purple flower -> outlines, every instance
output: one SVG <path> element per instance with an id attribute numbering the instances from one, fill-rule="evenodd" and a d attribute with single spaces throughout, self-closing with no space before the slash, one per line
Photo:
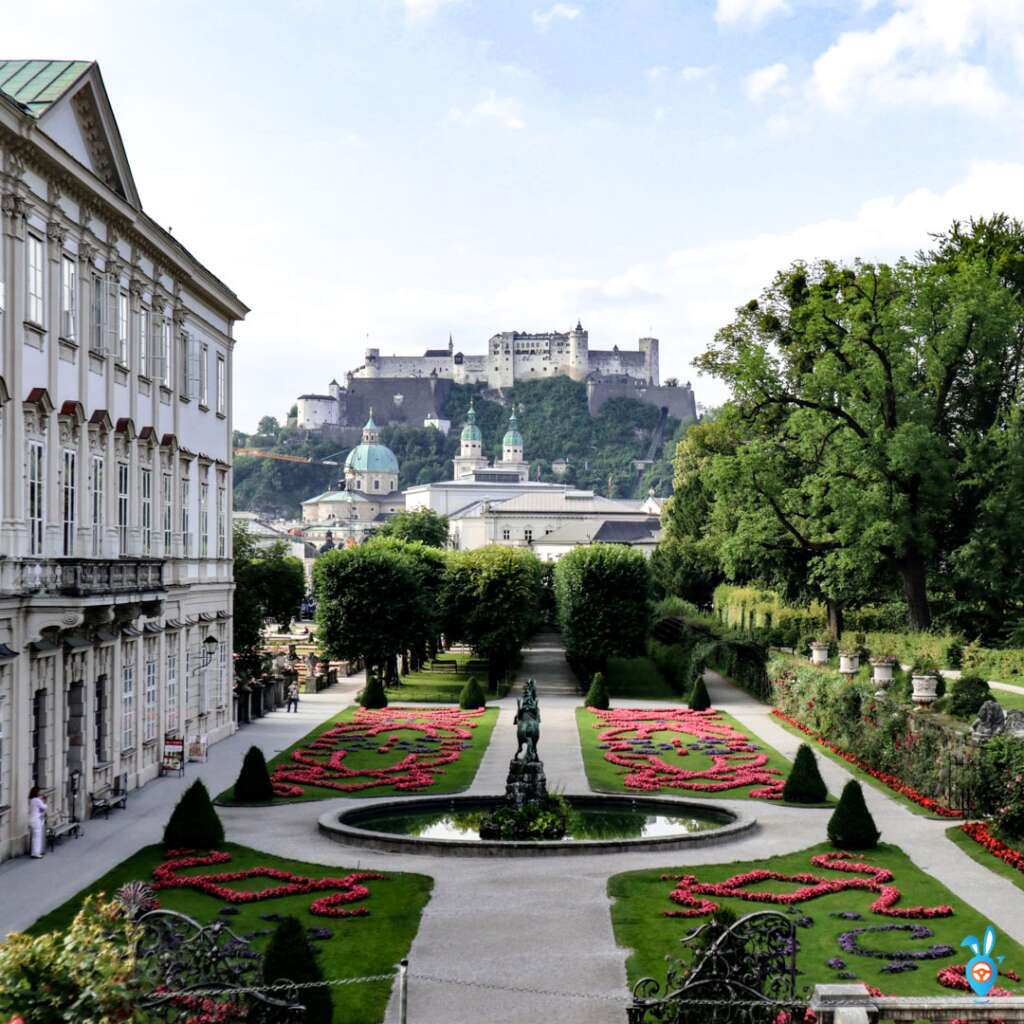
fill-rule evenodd
<path id="1" fill-rule="evenodd" d="M 842 959 L 838 957 L 835 957 L 828 960 L 826 965 L 835 970 L 845 970 L 846 966 L 846 962 Z"/>
<path id="2" fill-rule="evenodd" d="M 798 927 L 807 928 L 813 926 L 814 920 L 809 916 L 803 915 L 796 918 L 795 923 Z"/>
<path id="3" fill-rule="evenodd" d="M 892 961 L 881 968 L 881 973 L 887 973 L 894 974 L 918 970 L 918 965 L 912 962 L 903 960 Z"/>
<path id="4" fill-rule="evenodd" d="M 863 916 L 857 912 L 830 912 L 829 916 L 846 920 L 860 920 Z"/>

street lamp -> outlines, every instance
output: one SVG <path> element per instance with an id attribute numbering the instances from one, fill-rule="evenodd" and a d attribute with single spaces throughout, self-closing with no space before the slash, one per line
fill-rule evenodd
<path id="1" fill-rule="evenodd" d="M 203 671 L 211 662 L 219 645 L 218 639 L 209 633 L 201 643 L 187 653 L 189 667 L 188 671 L 193 674 Z"/>

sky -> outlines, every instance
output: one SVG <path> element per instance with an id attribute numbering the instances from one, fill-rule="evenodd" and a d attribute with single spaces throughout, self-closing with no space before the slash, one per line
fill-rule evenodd
<path id="1" fill-rule="evenodd" d="M 444 346 L 451 332 L 457 351 L 482 352 L 490 335 L 505 330 L 566 330 L 581 319 L 595 348 L 633 348 L 642 334 L 661 338 L 661 376 L 693 381 L 698 402 L 712 407 L 728 397 L 720 382 L 698 376 L 690 364 L 734 313 L 794 259 L 889 260 L 916 253 L 952 221 L 1002 211 L 1024 217 L 1024 3 L 1019 0 L 614 0 L 203 0 L 34 0 L 5 24 L 2 57 L 98 60 L 144 206 L 253 310 L 235 330 L 235 426 L 248 432 L 266 413 L 282 419 L 298 394 L 318 391 L 360 364 L 367 345 L 391 355 Z"/>

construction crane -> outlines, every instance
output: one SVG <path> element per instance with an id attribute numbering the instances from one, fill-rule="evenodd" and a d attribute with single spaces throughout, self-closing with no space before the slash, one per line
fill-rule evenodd
<path id="1" fill-rule="evenodd" d="M 233 452 L 235 456 L 248 456 L 304 464 L 311 464 L 329 466 L 338 466 L 342 463 L 328 459 L 315 459 L 303 456 L 275 452 L 258 448 L 235 448 Z M 337 455 L 345 454 L 346 449 L 332 454 Z"/>

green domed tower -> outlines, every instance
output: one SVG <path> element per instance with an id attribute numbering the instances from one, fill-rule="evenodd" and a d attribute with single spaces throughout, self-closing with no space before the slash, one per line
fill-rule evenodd
<path id="1" fill-rule="evenodd" d="M 523 437 L 518 428 L 516 415 L 513 410 L 502 444 L 503 448 L 502 462 L 507 463 L 521 464 L 524 459 L 524 444 Z"/>
<path id="2" fill-rule="evenodd" d="M 485 468 L 488 464 L 483 452 L 483 435 L 476 423 L 476 415 L 472 399 L 461 434 L 460 454 L 453 459 L 455 480 L 464 479 L 471 479 L 475 470 Z"/>
<path id="3" fill-rule="evenodd" d="M 398 490 L 399 468 L 397 458 L 391 450 L 380 442 L 380 432 L 374 421 L 371 408 L 368 419 L 363 429 L 361 443 L 350 451 L 345 461 L 344 472 L 346 490 L 371 495 L 389 494 Z"/>

